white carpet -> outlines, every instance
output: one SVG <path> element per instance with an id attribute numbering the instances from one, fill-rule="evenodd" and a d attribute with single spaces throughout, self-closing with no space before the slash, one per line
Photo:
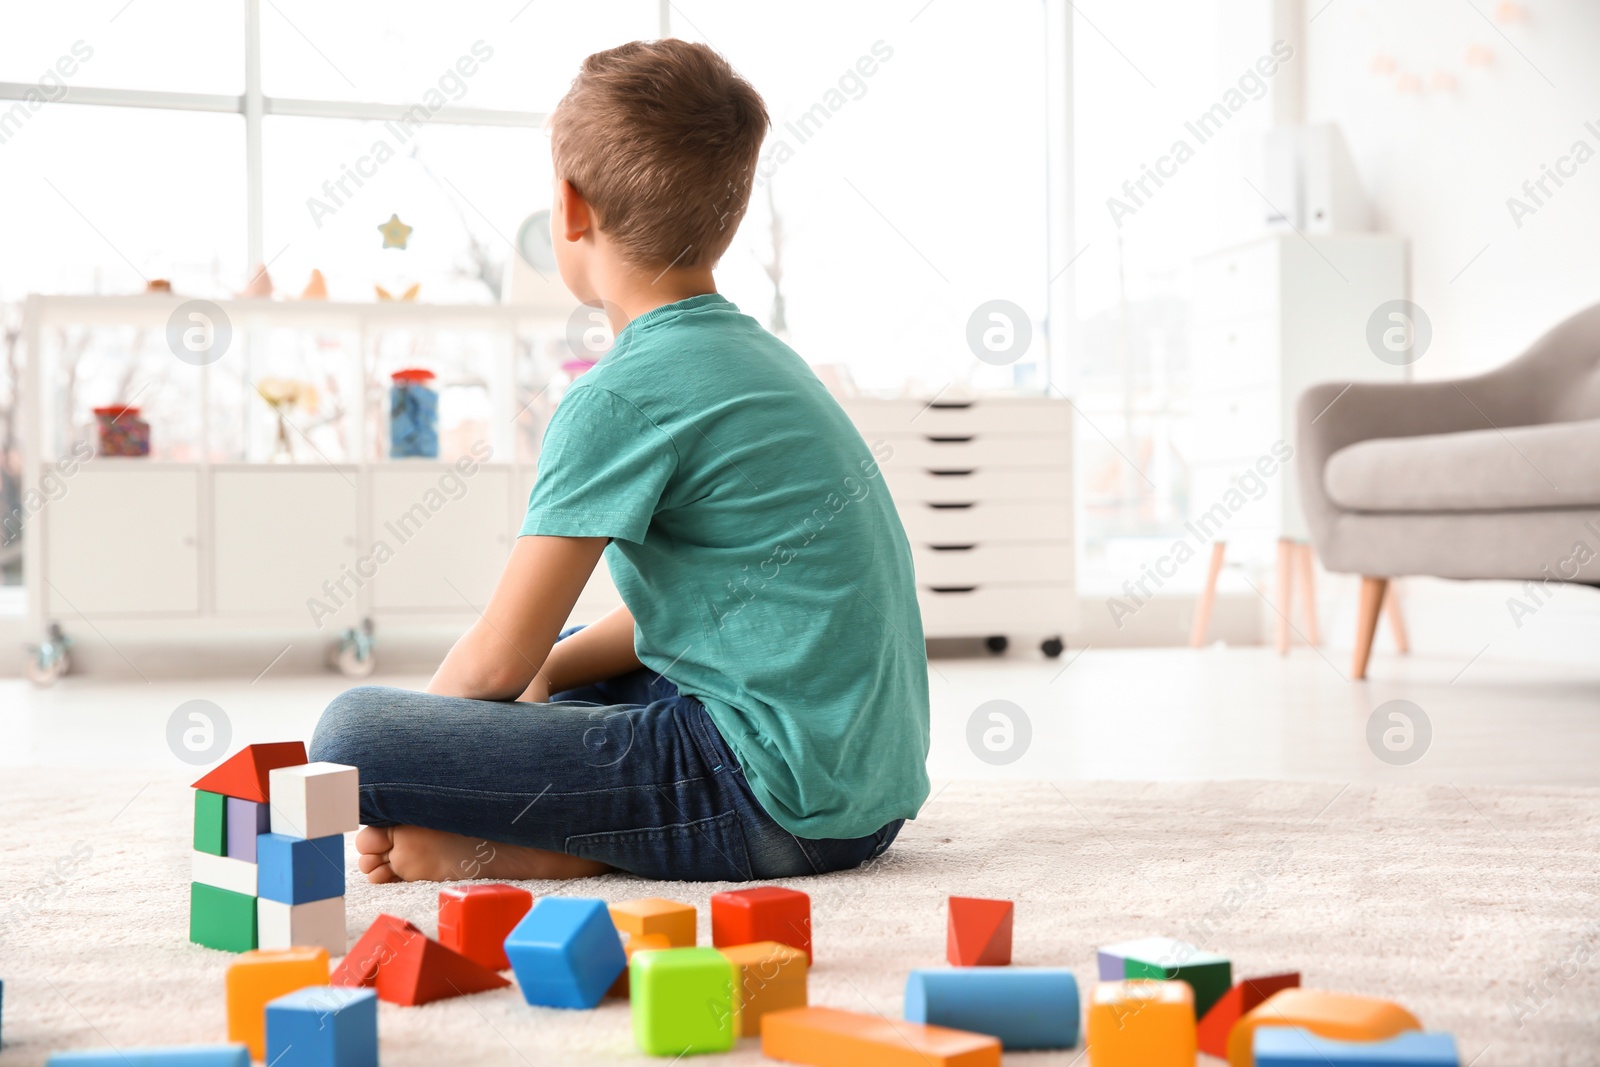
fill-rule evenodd
<path id="1" fill-rule="evenodd" d="M 816 960 L 810 988 L 813 1003 L 898 1015 L 906 971 L 943 963 L 945 895 L 994 895 L 1016 900 L 1016 964 L 1070 964 L 1087 990 L 1097 944 L 1152 934 L 1185 936 L 1233 958 L 1237 974 L 1298 967 L 1310 986 L 1394 997 L 1431 1027 L 1456 1033 L 1465 1066 L 1600 1064 L 1600 792 L 1244 782 L 1197 784 L 956 784 L 945 786 L 874 869 L 792 883 L 813 896 Z M 221 980 L 231 957 L 186 942 L 186 903 L 191 795 L 181 779 L 9 771 L 0 787 L 0 979 L 4 979 L 4 1054 L 7 1067 L 41 1063 L 51 1050 L 222 1040 L 226 1034 Z M 514 988 L 411 1009 L 381 1005 L 380 1030 L 385 1065 L 653 1063 L 633 1050 L 626 1004 L 610 1001 L 593 1013 L 528 1008 Z M 404 916 L 433 934 L 436 885 L 369 886 L 356 875 L 351 852 L 348 916 L 352 941 L 381 910 Z M 704 904 L 717 885 L 656 884 L 615 876 L 531 890 L 618 899 L 663 894 L 702 906 L 701 939 L 709 937 Z M 1008 1063 L 1070 1064 L 1079 1052 L 1007 1056 Z M 754 1040 L 705 1063 L 761 1062 Z M 1527 995 L 1523 983 L 1545 984 L 1518 1026 L 1511 1002 Z"/>

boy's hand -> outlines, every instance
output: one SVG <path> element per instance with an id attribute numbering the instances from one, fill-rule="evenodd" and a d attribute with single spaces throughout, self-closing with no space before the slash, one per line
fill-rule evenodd
<path id="1" fill-rule="evenodd" d="M 534 678 L 522 695 L 518 698 L 518 702 L 548 703 L 551 695 L 551 689 L 545 677 L 542 673 L 534 677 Z"/>

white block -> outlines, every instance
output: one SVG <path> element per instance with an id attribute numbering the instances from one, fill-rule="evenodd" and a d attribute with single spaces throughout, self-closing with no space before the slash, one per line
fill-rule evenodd
<path id="1" fill-rule="evenodd" d="M 358 768 L 327 762 L 317 762 L 302 765 L 273 769 L 269 775 L 271 832 L 298 838 L 313 839 L 355 831 L 359 826 Z"/>
<path id="2" fill-rule="evenodd" d="M 258 946 L 263 949 L 298 947 L 324 947 L 332 957 L 347 953 L 345 906 L 345 897 L 340 896 L 293 905 L 258 897 Z"/>
<path id="3" fill-rule="evenodd" d="M 257 864 L 245 860 L 214 855 L 197 851 L 193 853 L 192 881 L 251 896 L 257 895 Z"/>

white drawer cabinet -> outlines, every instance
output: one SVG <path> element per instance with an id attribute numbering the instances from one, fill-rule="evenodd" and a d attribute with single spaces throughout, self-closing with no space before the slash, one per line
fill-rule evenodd
<path id="1" fill-rule="evenodd" d="M 1039 397 L 986 396 L 968 399 L 901 400 L 851 399 L 843 404 L 865 440 L 873 447 L 911 543 L 925 634 L 931 638 L 982 636 L 994 651 L 1004 650 L 1011 635 L 1040 639 L 1046 655 L 1060 655 L 1063 634 L 1075 627 L 1077 616 L 1072 529 L 1071 406 L 1064 401 Z"/>

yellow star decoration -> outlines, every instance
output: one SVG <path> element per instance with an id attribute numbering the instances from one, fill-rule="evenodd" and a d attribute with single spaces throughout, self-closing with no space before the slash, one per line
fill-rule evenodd
<path id="1" fill-rule="evenodd" d="M 392 214 L 390 219 L 377 227 L 383 237 L 383 248 L 392 248 L 406 249 L 409 236 L 413 232 L 413 228 L 402 222 L 396 214 Z"/>

